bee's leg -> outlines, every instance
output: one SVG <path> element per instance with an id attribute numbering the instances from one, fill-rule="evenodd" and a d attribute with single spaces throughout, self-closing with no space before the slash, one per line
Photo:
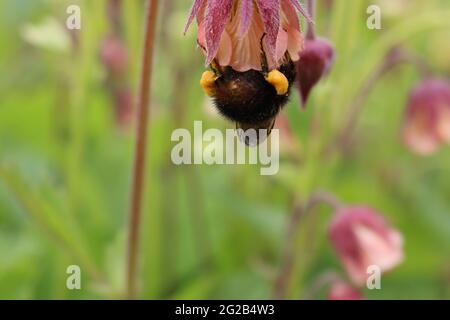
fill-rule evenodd
<path id="1" fill-rule="evenodd" d="M 219 77 L 223 74 L 223 70 L 222 66 L 219 65 L 219 63 L 217 63 L 216 59 L 213 59 L 213 60 L 210 65 L 210 67 L 214 73 L 215 73 L 217 77 Z"/>
<path id="2" fill-rule="evenodd" d="M 214 95 L 215 91 L 215 82 L 218 78 L 215 72 L 213 71 L 208 70 L 204 72 L 203 73 L 200 80 L 200 84 L 206 95 L 210 97 Z"/>
<path id="3" fill-rule="evenodd" d="M 287 78 L 283 73 L 278 70 L 275 69 L 271 71 L 265 76 L 266 81 L 269 83 L 276 89 L 277 95 L 286 95 L 289 89 L 289 82 Z"/>
<path id="4" fill-rule="evenodd" d="M 283 95 L 287 94 L 289 87 L 289 81 L 283 73 L 276 69 L 269 71 L 268 61 L 265 53 L 263 45 L 263 41 L 266 35 L 265 32 L 260 42 L 261 50 L 261 62 L 262 72 L 267 82 L 269 82 L 276 89 L 277 95 Z"/>
<path id="5" fill-rule="evenodd" d="M 210 65 L 211 70 L 208 70 L 204 72 L 203 73 L 200 80 L 200 84 L 206 95 L 211 96 L 213 96 L 215 91 L 215 82 L 222 72 L 220 65 L 216 62 L 215 58 Z M 197 43 L 200 48 L 205 52 L 206 52 L 206 48 L 200 44 L 200 43 L 197 39 Z"/>

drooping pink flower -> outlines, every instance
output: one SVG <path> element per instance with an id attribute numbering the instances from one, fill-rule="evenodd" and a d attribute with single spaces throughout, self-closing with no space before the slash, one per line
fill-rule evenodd
<path id="1" fill-rule="evenodd" d="M 405 112 L 402 134 L 404 142 L 412 151 L 422 155 L 429 155 L 435 152 L 442 143 L 450 143 L 450 82 L 440 79 L 427 79 L 415 87 L 411 92 Z"/>
<path id="2" fill-rule="evenodd" d="M 314 38 L 305 40 L 305 48 L 300 54 L 300 59 L 297 63 L 297 83 L 301 97 L 303 106 L 306 104 L 311 90 L 319 81 L 319 80 L 329 72 L 334 61 L 335 53 L 333 46 L 329 41 L 323 38 Z"/>
<path id="3" fill-rule="evenodd" d="M 329 236 L 330 240 L 350 278 L 355 285 L 361 285 L 365 283 L 368 277 L 367 268 L 372 265 L 378 266 L 382 272 L 390 270 L 399 264 L 403 259 L 403 242 L 401 234 L 390 226 L 381 215 L 371 208 L 364 206 L 352 206 L 339 209 L 332 221 L 329 228 Z"/>
<path id="4" fill-rule="evenodd" d="M 340 280 L 335 280 L 331 285 L 328 291 L 328 300 L 362 300 L 363 298 L 362 294 L 354 287 L 350 284 L 344 281 Z"/>
<path id="5" fill-rule="evenodd" d="M 197 16 L 198 28 L 198 43 L 204 49 L 206 57 L 206 66 L 214 60 L 221 66 L 231 66 L 234 70 L 242 72 L 250 70 L 262 70 L 261 52 L 265 53 L 270 71 L 279 67 L 287 52 L 293 61 L 297 61 L 303 45 L 303 39 L 297 14 L 297 10 L 307 17 L 306 13 L 298 0 L 195 0 L 185 30 L 186 32 L 194 19 Z"/>

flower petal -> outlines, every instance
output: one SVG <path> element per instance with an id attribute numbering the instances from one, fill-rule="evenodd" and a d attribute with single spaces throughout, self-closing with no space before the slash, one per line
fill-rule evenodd
<path id="1" fill-rule="evenodd" d="M 186 34 L 193 20 L 197 15 L 205 0 L 195 0 L 191 9 L 191 11 L 187 22 L 184 30 L 184 34 Z"/>
<path id="2" fill-rule="evenodd" d="M 450 143 L 450 105 L 442 105 L 440 110 L 439 113 L 439 117 L 437 121 L 437 131 L 440 138 L 446 143 Z"/>
<path id="3" fill-rule="evenodd" d="M 232 56 L 232 48 L 233 48 L 231 39 L 228 33 L 229 32 L 224 31 L 222 35 L 219 47 L 216 58 L 219 65 L 223 66 L 227 66 L 231 64 L 230 63 Z"/>
<path id="4" fill-rule="evenodd" d="M 239 33 L 239 29 L 241 26 L 241 22 L 240 15 L 236 15 L 232 16 L 231 21 L 227 24 L 226 31 L 231 39 L 232 57 L 230 65 L 233 69 L 240 72 L 244 72 L 252 69 L 257 70 L 261 70 L 261 42 L 264 32 L 264 26 L 261 18 L 258 13 L 256 6 L 253 6 L 253 11 L 250 25 L 244 37 L 237 36 Z M 219 49 L 218 54 L 219 55 L 222 49 L 222 45 Z"/>
<path id="5" fill-rule="evenodd" d="M 282 11 L 285 17 L 282 23 L 283 27 L 286 31 L 288 35 L 288 46 L 287 50 L 293 61 L 299 60 L 299 55 L 303 48 L 304 43 L 299 19 L 295 8 L 289 0 L 282 0 Z"/>
<path id="6" fill-rule="evenodd" d="M 425 131 L 418 127 L 414 124 L 410 124 L 404 126 L 403 133 L 403 139 L 406 145 L 412 150 L 418 154 L 426 156 L 431 155 L 437 151 L 440 145 L 439 139 L 435 136 L 433 132 Z"/>
<path id="7" fill-rule="evenodd" d="M 253 12 L 253 0 L 241 0 L 241 19 L 240 23 L 238 36 L 239 38 L 243 38 L 248 31 L 251 23 Z"/>
<path id="8" fill-rule="evenodd" d="M 288 28 L 287 32 L 288 36 L 288 47 L 287 49 L 291 58 L 294 62 L 299 60 L 301 51 L 303 51 L 304 45 L 304 41 L 303 36 L 301 32 L 294 28 Z"/>
<path id="9" fill-rule="evenodd" d="M 277 40 L 280 24 L 280 0 L 256 0 L 259 10 L 259 12 L 264 24 L 264 29 L 266 33 L 266 36 L 264 40 L 267 46 L 268 51 L 270 56 L 276 61 L 276 50 Z"/>
<path id="10" fill-rule="evenodd" d="M 379 233 L 375 230 L 367 226 L 359 225 L 355 225 L 354 230 L 355 234 L 358 239 L 361 251 L 364 257 L 361 261 L 364 261 L 364 271 L 371 265 L 377 265 L 383 272 L 388 271 L 395 267 L 403 260 L 402 243 L 402 236 L 397 231 L 391 230 L 385 230 L 385 234 Z"/>
<path id="11" fill-rule="evenodd" d="M 206 55 L 206 47 L 205 30 L 204 21 L 199 22 L 197 38 L 198 44 L 201 48 L 202 49 L 204 54 Z"/>
<path id="12" fill-rule="evenodd" d="M 276 52 L 276 61 L 280 61 L 282 59 L 286 52 L 288 48 L 288 33 L 284 30 L 281 28 L 280 27 L 279 32 L 277 37 Z"/>
<path id="13" fill-rule="evenodd" d="M 300 31 L 300 22 L 297 13 L 296 8 L 291 4 L 293 3 L 289 0 L 282 0 L 281 5 L 282 10 L 285 17 L 285 22 L 288 25 L 296 26 Z"/>
<path id="14" fill-rule="evenodd" d="M 363 298 L 360 292 L 355 288 L 351 285 L 341 280 L 334 280 L 334 281 L 331 286 L 328 293 L 328 300 L 362 300 Z"/>
<path id="15" fill-rule="evenodd" d="M 205 20 L 206 42 L 207 54 L 206 65 L 209 65 L 211 63 L 218 51 L 222 35 L 223 32 L 229 19 L 233 4 L 233 0 L 209 0 L 207 4 L 207 8 Z"/>
<path id="16" fill-rule="evenodd" d="M 313 21 L 309 14 L 307 12 L 302 5 L 298 0 L 290 0 L 291 4 L 302 14 L 309 23 L 313 23 Z"/>

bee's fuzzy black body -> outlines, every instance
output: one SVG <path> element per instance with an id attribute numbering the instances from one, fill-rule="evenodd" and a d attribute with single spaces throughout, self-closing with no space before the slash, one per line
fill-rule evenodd
<path id="1" fill-rule="evenodd" d="M 284 74 L 289 82 L 289 89 L 287 93 L 283 95 L 277 95 L 276 89 L 269 83 L 266 80 L 262 71 L 251 70 L 244 72 L 238 72 L 229 67 L 224 68 L 215 82 L 215 88 L 213 98 L 216 106 L 220 113 L 229 119 L 243 126 L 248 128 L 252 127 L 256 129 L 261 128 L 267 128 L 272 125 L 275 118 L 281 109 L 287 102 L 289 98 L 290 88 L 296 77 L 296 69 L 294 63 L 290 60 L 277 69 Z"/>

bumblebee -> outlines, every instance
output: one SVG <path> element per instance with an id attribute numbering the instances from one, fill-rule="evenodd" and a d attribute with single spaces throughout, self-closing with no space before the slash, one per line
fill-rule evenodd
<path id="1" fill-rule="evenodd" d="M 296 70 L 295 65 L 288 54 L 286 54 L 279 68 L 269 71 L 265 54 L 262 51 L 262 71 L 252 70 L 241 72 L 236 71 L 230 67 L 221 67 L 215 60 L 211 65 L 211 70 L 205 71 L 201 77 L 200 84 L 207 95 L 213 98 L 214 104 L 220 113 L 226 118 L 236 123 L 236 129 L 242 129 L 242 131 L 238 130 L 239 136 L 246 145 L 260 144 L 268 136 L 273 128 L 277 115 L 288 101 L 291 87 L 295 80 L 296 76 Z M 242 135 L 242 132 L 247 132 L 248 129 L 256 129 L 256 141 L 252 142 L 247 135 Z M 259 129 L 266 129 L 267 134 L 260 138 Z"/>

